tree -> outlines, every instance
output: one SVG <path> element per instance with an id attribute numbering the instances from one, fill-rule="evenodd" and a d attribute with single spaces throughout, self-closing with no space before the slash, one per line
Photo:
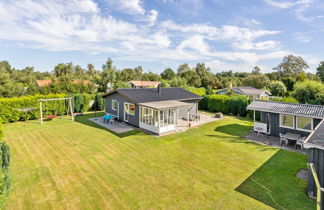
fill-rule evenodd
<path id="1" fill-rule="evenodd" d="M 276 70 L 282 76 L 294 76 L 300 73 L 305 73 L 305 70 L 309 67 L 302 57 L 298 56 L 290 55 L 288 55 L 284 57 L 282 62 L 276 67 L 273 69 Z"/>
<path id="2" fill-rule="evenodd" d="M 286 78 L 282 78 L 281 82 L 282 81 L 285 85 L 287 89 L 287 91 L 293 91 L 294 86 L 295 82 L 295 79 L 291 77 L 284 77 Z"/>
<path id="3" fill-rule="evenodd" d="M 321 80 L 323 83 L 324 81 L 324 61 L 321 61 L 319 65 L 316 70 L 317 71 L 316 74 Z"/>
<path id="4" fill-rule="evenodd" d="M 181 87 L 183 88 L 187 86 L 187 82 L 186 79 L 185 79 L 181 77 L 176 77 L 169 82 L 169 83 L 171 87 Z"/>
<path id="5" fill-rule="evenodd" d="M 172 80 L 176 75 L 174 71 L 170 68 L 166 68 L 161 74 L 162 79 L 167 80 Z"/>
<path id="6" fill-rule="evenodd" d="M 321 82 L 306 80 L 308 81 L 302 82 L 297 82 L 294 87 L 294 90 L 293 95 L 299 102 L 304 103 L 312 103 L 312 102 L 317 100 L 321 100 L 322 94 L 323 92 L 324 94 L 324 84 L 321 83 Z"/>
<path id="7" fill-rule="evenodd" d="M 195 71 L 191 70 L 187 71 L 186 71 L 180 74 L 180 76 L 184 78 L 185 79 L 186 79 L 188 85 L 191 86 L 196 87 L 200 87 L 201 85 L 201 80 L 199 76 Z"/>
<path id="8" fill-rule="evenodd" d="M 152 72 L 147 72 L 149 73 L 144 73 L 142 76 L 142 80 L 149 81 L 160 81 L 161 79 L 160 75 L 157 74 Z"/>
<path id="9" fill-rule="evenodd" d="M 191 70 L 189 65 L 185 63 L 185 64 L 180 65 L 177 70 L 177 73 L 180 74 L 181 74 L 187 71 Z"/>
<path id="10" fill-rule="evenodd" d="M 283 82 L 279 81 L 275 81 L 271 83 L 270 88 L 272 95 L 279 96 L 284 96 L 284 95 L 287 91 L 287 89 Z"/>
<path id="11" fill-rule="evenodd" d="M 100 111 L 104 109 L 104 104 L 105 106 L 104 100 L 101 95 L 103 94 L 96 94 L 95 99 L 94 97 L 94 102 L 92 106 L 92 110 L 96 111 Z"/>
<path id="12" fill-rule="evenodd" d="M 243 80 L 243 84 L 246 86 L 251 86 L 259 89 L 266 88 L 270 86 L 270 81 L 268 77 L 262 74 L 258 75 L 251 75 L 247 77 Z"/>
<path id="13" fill-rule="evenodd" d="M 252 71 L 252 74 L 261 74 L 261 68 L 259 66 L 255 66 Z"/>

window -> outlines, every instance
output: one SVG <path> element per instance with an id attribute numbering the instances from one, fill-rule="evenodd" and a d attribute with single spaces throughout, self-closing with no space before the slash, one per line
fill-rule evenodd
<path id="1" fill-rule="evenodd" d="M 113 110 L 117 110 L 117 101 L 116 100 L 112 100 L 112 108 Z"/>
<path id="2" fill-rule="evenodd" d="M 314 129 L 311 127 L 313 127 L 312 122 L 313 121 L 312 118 L 304 117 L 296 117 L 297 123 L 296 121 L 297 126 L 297 129 L 302 130 L 310 131 Z"/>
<path id="3" fill-rule="evenodd" d="M 125 111 L 126 113 L 131 115 L 135 115 L 135 105 L 130 103 L 125 103 Z"/>
<path id="4" fill-rule="evenodd" d="M 290 115 L 287 115 L 284 114 L 280 115 L 280 125 L 281 127 L 294 128 L 294 116 Z"/>

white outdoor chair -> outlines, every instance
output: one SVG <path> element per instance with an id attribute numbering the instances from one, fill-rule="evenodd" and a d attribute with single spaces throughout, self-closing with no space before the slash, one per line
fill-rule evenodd
<path id="1" fill-rule="evenodd" d="M 284 144 L 286 147 L 288 144 L 288 140 L 284 138 L 282 133 L 279 133 L 280 139 L 280 146 L 282 146 Z"/>
<path id="2" fill-rule="evenodd" d="M 115 120 L 114 122 L 115 117 L 112 117 L 109 121 L 109 123 L 114 124 L 115 124 Z"/>
<path id="3" fill-rule="evenodd" d="M 300 138 L 296 141 L 295 148 L 296 150 L 298 145 L 299 147 L 300 145 L 301 150 L 303 150 L 303 146 L 304 142 L 306 139 L 306 137 L 302 137 Z"/>

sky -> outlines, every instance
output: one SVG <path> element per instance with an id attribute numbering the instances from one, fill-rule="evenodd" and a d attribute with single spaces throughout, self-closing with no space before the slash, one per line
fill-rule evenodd
<path id="1" fill-rule="evenodd" d="M 324 0 L 171 0 L 37 0 L 0 0 L 0 60 L 7 60 L 14 68 L 23 68 L 27 66 L 32 66 L 38 71 L 52 71 L 54 66 L 59 63 L 73 62 L 84 67 L 91 62 L 99 70 L 108 57 L 112 58 L 117 68 L 133 68 L 140 65 L 147 71 L 159 73 L 168 67 L 175 69 L 181 64 L 186 63 L 193 66 L 200 62 L 204 62 L 214 73 L 229 70 L 240 72 L 250 72 L 254 66 L 259 65 L 263 72 L 271 72 L 275 66 L 279 64 L 285 55 L 291 54 L 302 56 L 310 67 L 307 72 L 314 72 L 320 61 L 324 59 Z"/>

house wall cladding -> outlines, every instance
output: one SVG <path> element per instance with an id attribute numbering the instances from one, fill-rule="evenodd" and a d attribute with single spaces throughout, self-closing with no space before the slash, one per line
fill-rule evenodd
<path id="1" fill-rule="evenodd" d="M 308 150 L 308 163 L 313 163 L 315 167 L 319 180 L 321 187 L 323 187 L 324 185 L 324 150 L 323 150 L 316 148 L 312 148 Z M 316 197 L 317 195 L 317 190 L 311 170 L 308 170 L 308 192 L 311 197 Z"/>
<path id="2" fill-rule="evenodd" d="M 112 109 L 112 100 L 117 100 L 119 103 L 119 119 L 122 121 L 124 121 L 124 103 L 132 103 L 132 102 L 126 99 L 126 98 L 119 94 L 114 93 L 106 97 L 106 112 L 117 116 L 118 115 L 118 111 Z M 136 104 L 135 107 L 135 115 L 129 115 L 129 118 L 128 123 L 135 126 L 139 127 L 139 108 Z"/>
<path id="3" fill-rule="evenodd" d="M 187 111 L 192 114 L 196 114 L 197 112 L 198 104 L 197 100 L 187 100 L 182 102 L 189 103 L 190 103 L 190 106 L 185 106 L 177 108 L 179 109 L 179 114 L 178 118 L 187 118 Z"/>
<path id="4" fill-rule="evenodd" d="M 263 123 L 267 123 L 268 125 L 270 124 L 270 133 L 271 136 L 279 137 L 279 133 L 281 133 L 283 134 L 288 132 L 293 133 L 299 134 L 304 137 L 304 136 L 308 136 L 310 133 L 311 132 L 302 131 L 294 129 L 280 127 L 280 114 L 277 113 L 261 112 L 261 117 L 260 121 Z M 321 119 L 313 119 L 313 121 L 314 129 L 321 121 Z M 270 117 L 270 123 L 269 122 L 268 123 Z"/>

